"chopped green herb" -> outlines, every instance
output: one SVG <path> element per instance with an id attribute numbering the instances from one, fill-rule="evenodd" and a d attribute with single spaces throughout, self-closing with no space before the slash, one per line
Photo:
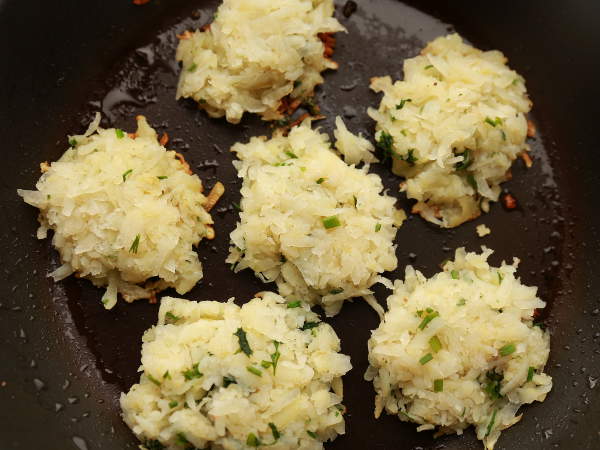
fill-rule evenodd
<path id="1" fill-rule="evenodd" d="M 464 306 L 466 303 L 466 299 L 462 298 L 457 302 L 457 306 Z"/>
<path id="2" fill-rule="evenodd" d="M 383 161 L 384 161 L 388 158 L 393 157 L 395 153 L 393 146 L 394 141 L 392 136 L 388 132 L 382 131 L 379 138 L 376 142 L 377 147 L 379 147 L 383 152 L 384 156 Z"/>
<path id="3" fill-rule="evenodd" d="M 165 315 L 165 322 L 168 323 L 174 323 L 180 320 L 182 318 L 178 316 L 177 316 L 170 311 L 168 311 Z"/>
<path id="4" fill-rule="evenodd" d="M 68 142 L 71 147 L 76 147 L 78 144 L 77 140 L 73 138 L 70 138 Z"/>
<path id="5" fill-rule="evenodd" d="M 118 139 L 122 139 L 123 138 L 125 134 L 123 130 L 117 128 L 116 130 L 115 128 L 115 132 Z"/>
<path id="6" fill-rule="evenodd" d="M 127 178 L 133 171 L 133 169 L 128 169 L 130 170 L 125 171 L 122 175 L 123 182 L 125 182 Z"/>
<path id="7" fill-rule="evenodd" d="M 503 280 L 504 276 L 499 272 L 497 272 L 498 279 L 498 283 L 501 284 Z"/>
<path id="8" fill-rule="evenodd" d="M 249 433 L 247 437 L 246 445 L 250 447 L 258 447 L 263 444 L 261 442 L 254 433 Z"/>
<path id="9" fill-rule="evenodd" d="M 331 216 L 322 219 L 323 226 L 327 229 L 329 229 L 337 227 L 341 225 L 341 223 L 338 217 L 336 216 Z"/>
<path id="10" fill-rule="evenodd" d="M 172 401 L 168 403 L 170 408 L 176 408 L 174 407 L 178 406 L 178 402 L 176 401 Z"/>
<path id="11" fill-rule="evenodd" d="M 455 156 L 462 156 L 463 160 L 462 161 L 455 164 L 455 169 L 458 170 L 464 170 L 466 169 L 472 164 L 473 160 L 472 156 L 471 151 L 470 149 L 465 149 L 464 152 L 457 155 Z"/>
<path id="12" fill-rule="evenodd" d="M 335 295 L 342 293 L 345 290 L 342 288 L 336 288 L 329 291 L 330 294 Z"/>
<path id="13" fill-rule="evenodd" d="M 502 357 L 507 356 L 515 352 L 516 350 L 515 344 L 509 343 L 499 349 L 499 352 Z"/>
<path id="14" fill-rule="evenodd" d="M 322 177 L 316 180 L 317 185 L 318 184 L 320 184 L 324 182 L 325 180 L 326 179 Z"/>
<path id="15" fill-rule="evenodd" d="M 432 354 L 430 353 L 428 353 L 421 358 L 420 357 L 419 363 L 422 365 L 424 365 L 431 361 L 433 358 Z"/>
<path id="16" fill-rule="evenodd" d="M 189 369 L 182 372 L 183 375 L 185 379 L 189 381 L 193 379 L 202 377 L 203 375 L 198 369 L 198 363 L 194 364 L 193 363 L 192 369 Z"/>
<path id="17" fill-rule="evenodd" d="M 313 432 L 309 430 L 307 430 L 307 434 L 314 439 L 317 439 L 317 437 L 316 433 Z"/>
<path id="18" fill-rule="evenodd" d="M 421 331 L 422 330 L 434 319 L 439 316 L 439 312 L 431 310 L 433 311 L 431 312 L 425 316 L 421 322 L 418 327 Z"/>
<path id="19" fill-rule="evenodd" d="M 517 79 L 516 77 L 512 82 L 511 84 L 514 85 L 516 85 L 519 81 L 518 77 Z"/>
<path id="20" fill-rule="evenodd" d="M 283 152 L 290 158 L 294 159 L 298 159 L 298 156 L 290 150 L 287 150 Z"/>
<path id="21" fill-rule="evenodd" d="M 379 232 L 381 229 L 382 225 L 379 223 L 378 222 L 375 226 L 375 232 Z"/>
<path id="22" fill-rule="evenodd" d="M 404 159 L 409 165 L 413 166 L 414 164 L 418 159 L 418 158 L 414 156 L 414 151 L 416 150 L 412 148 L 407 150 L 407 155 Z"/>
<path id="23" fill-rule="evenodd" d="M 229 385 L 233 384 L 237 384 L 237 382 L 235 378 L 234 377 L 224 376 L 223 379 L 223 387 L 227 388 Z"/>
<path id="24" fill-rule="evenodd" d="M 149 373 L 145 373 L 148 380 L 152 382 L 154 384 L 158 386 L 162 385 L 161 384 L 161 382 L 159 381 L 150 374 Z"/>
<path id="25" fill-rule="evenodd" d="M 271 367 L 272 363 L 270 361 L 262 360 L 261 362 L 261 366 L 266 369 L 269 369 L 267 368 Z"/>
<path id="26" fill-rule="evenodd" d="M 528 369 L 527 380 L 525 381 L 529 382 L 532 381 L 533 377 L 535 373 L 535 368 L 530 366 Z"/>
<path id="27" fill-rule="evenodd" d="M 130 254 L 131 253 L 135 253 L 137 254 L 139 246 L 140 238 L 140 234 L 137 234 L 129 249 Z"/>
<path id="28" fill-rule="evenodd" d="M 407 132 L 404 128 L 402 131 L 401 129 L 401 133 L 403 136 L 407 136 Z"/>
<path id="29" fill-rule="evenodd" d="M 466 178 L 467 181 L 470 186 L 477 192 L 478 188 L 477 182 L 474 177 L 473 174 L 468 174 Z"/>
<path id="30" fill-rule="evenodd" d="M 442 392 L 443 390 L 443 379 L 435 379 L 433 384 L 433 388 L 434 392 Z"/>
<path id="31" fill-rule="evenodd" d="M 273 436 L 276 442 L 280 437 L 281 435 L 276 426 L 274 423 L 271 422 L 267 424 L 271 429 Z"/>
<path id="32" fill-rule="evenodd" d="M 252 366 L 247 366 L 246 368 L 248 372 L 249 372 L 257 376 L 262 377 L 262 371 Z"/>
<path id="33" fill-rule="evenodd" d="M 164 373 L 162 378 L 165 379 L 171 379 L 171 377 L 168 369 L 167 371 L 164 372 L 166 373 Z"/>
<path id="34" fill-rule="evenodd" d="M 487 382 L 484 389 L 486 393 L 487 393 L 491 400 L 495 400 L 501 398 L 502 394 L 500 393 L 501 387 L 501 383 L 503 379 L 503 375 L 498 373 L 492 370 L 487 372 L 486 375 Z"/>
<path id="35" fill-rule="evenodd" d="M 190 444 L 190 442 L 189 442 L 184 434 L 184 433 L 180 433 L 182 432 L 176 434 L 177 440 L 176 438 L 176 443 L 180 445 L 184 445 L 186 446 Z"/>
<path id="36" fill-rule="evenodd" d="M 498 117 L 494 120 L 486 116 L 485 123 L 487 123 L 493 127 L 495 127 L 502 124 L 502 119 Z"/>
<path id="37" fill-rule="evenodd" d="M 538 327 L 543 330 L 544 330 L 546 329 L 546 325 L 542 322 L 533 322 L 532 326 L 537 327 Z"/>
<path id="38" fill-rule="evenodd" d="M 247 338 L 246 332 L 241 328 L 238 328 L 236 332 L 233 334 L 238 337 L 240 350 L 246 354 L 248 356 L 250 356 L 253 352 L 249 345 Z"/>
<path id="39" fill-rule="evenodd" d="M 407 102 L 412 102 L 412 99 L 408 98 L 406 99 L 401 99 L 400 103 L 395 106 L 396 110 L 399 110 L 403 108 Z"/>
<path id="40" fill-rule="evenodd" d="M 294 80 L 293 87 L 295 88 L 299 87 L 302 83 L 300 80 L 296 80 L 295 82 Z"/>
<path id="41" fill-rule="evenodd" d="M 353 196 L 354 204 L 355 209 L 357 206 L 357 198 L 354 194 Z"/>
<path id="42" fill-rule="evenodd" d="M 320 322 L 314 322 L 308 321 L 310 322 L 305 322 L 302 327 L 301 330 L 305 331 L 306 330 L 312 329 L 319 326 L 320 324 Z"/>
<path id="43" fill-rule="evenodd" d="M 434 66 L 430 64 L 430 65 L 425 66 L 424 69 L 425 70 L 427 70 L 434 67 Z"/>
<path id="44" fill-rule="evenodd" d="M 451 273 L 451 278 L 454 279 L 459 279 L 459 272 L 456 270 L 452 270 Z"/>
<path id="45" fill-rule="evenodd" d="M 503 140 L 506 141 L 506 134 L 504 130 L 500 129 L 500 130 L 502 137 Z"/>
<path id="46" fill-rule="evenodd" d="M 297 300 L 299 301 L 295 301 L 287 303 L 287 308 L 296 308 L 301 306 L 301 301 Z"/>
<path id="47" fill-rule="evenodd" d="M 273 343 L 275 347 L 275 352 L 271 354 L 270 353 L 271 362 L 265 361 L 264 360 L 261 364 L 264 368 L 268 368 L 270 366 L 274 367 L 273 368 L 273 375 L 275 375 L 277 366 L 279 360 L 281 355 L 278 349 L 281 344 L 280 342 L 274 340 Z M 267 366 L 266 366 L 262 363 L 267 363 Z"/>
<path id="48" fill-rule="evenodd" d="M 234 202 L 232 202 L 232 204 L 236 210 L 241 211 L 242 211 L 241 207 L 238 203 Z"/>
<path id="49" fill-rule="evenodd" d="M 161 180 L 168 179 L 168 176 L 157 176 L 157 179 Z"/>
<path id="50" fill-rule="evenodd" d="M 492 430 L 494 425 L 497 412 L 497 409 L 495 409 L 492 414 L 491 419 L 488 425 L 486 433 L 484 437 L 488 437 Z"/>
<path id="51" fill-rule="evenodd" d="M 434 353 L 436 353 L 440 351 L 442 347 L 442 345 L 440 339 L 435 335 L 429 339 L 429 343 L 430 347 Z"/>
<path id="52" fill-rule="evenodd" d="M 198 67 L 196 63 L 193 63 L 193 64 L 189 66 L 187 70 L 189 71 L 187 72 L 194 72 L 197 68 Z"/>

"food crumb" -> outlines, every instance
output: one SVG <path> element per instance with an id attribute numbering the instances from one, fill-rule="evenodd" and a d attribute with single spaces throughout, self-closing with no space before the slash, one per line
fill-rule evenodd
<path id="1" fill-rule="evenodd" d="M 491 229 L 484 224 L 481 224 L 476 227 L 476 229 L 477 235 L 481 238 L 487 235 L 491 234 Z"/>

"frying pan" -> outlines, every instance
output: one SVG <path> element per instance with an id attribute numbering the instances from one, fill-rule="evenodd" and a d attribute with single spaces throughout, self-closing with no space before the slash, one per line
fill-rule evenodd
<path id="1" fill-rule="evenodd" d="M 266 288 L 248 272 L 233 275 L 224 263 L 229 235 L 238 217 L 231 203 L 239 201 L 239 184 L 228 150 L 232 143 L 272 132 L 266 123 L 248 115 L 238 127 L 210 118 L 191 103 L 173 100 L 178 69 L 173 60 L 175 33 L 210 22 L 217 1 L 157 0 L 139 8 L 127 0 L 36 2 L 0 0 L 0 134 L 2 141 L 0 248 L 0 449 L 135 449 L 137 441 L 119 417 L 118 395 L 136 382 L 142 332 L 156 322 L 157 304 L 120 302 L 110 313 L 102 308 L 99 291 L 87 281 L 71 278 L 55 284 L 45 276 L 59 261 L 49 242 L 35 240 L 36 211 L 17 198 L 16 188 L 32 188 L 39 176 L 39 162 L 56 160 L 67 147 L 66 134 L 83 131 L 95 111 L 103 111 L 103 125 L 132 130 L 136 113 L 146 115 L 152 125 L 171 136 L 171 148 L 182 152 L 209 189 L 216 180 L 224 181 L 227 191 L 213 215 L 218 238 L 199 247 L 206 277 L 186 298 L 247 301 L 253 293 Z M 414 56 L 429 39 L 455 30 L 481 49 L 499 48 L 509 57 L 510 65 L 525 77 L 534 106 L 531 117 L 540 131 L 531 143 L 534 167 L 528 170 L 516 160 L 512 180 L 503 185 L 518 199 L 519 209 L 509 212 L 496 203 L 489 214 L 453 230 L 442 230 L 414 216 L 397 233 L 399 268 L 389 277 L 401 277 L 405 266 L 411 263 L 430 277 L 457 246 L 478 250 L 482 243 L 496 250 L 491 262 L 521 258 L 519 273 L 524 283 L 539 286 L 539 295 L 549 304 L 542 316 L 552 335 L 552 351 L 547 367 L 555 386 L 545 402 L 525 407 L 523 420 L 502 434 L 497 449 L 599 448 L 600 334 L 598 207 L 600 152 L 596 150 L 600 69 L 600 3 L 591 1 L 499 2 L 464 1 L 460 2 L 364 0 L 350 18 L 342 16 L 340 2 L 336 14 L 350 32 L 339 35 L 335 58 L 341 69 L 328 73 L 316 96 L 327 119 L 317 124 L 330 134 L 335 115 L 343 115 L 350 130 L 372 137 L 375 124 L 366 116 L 366 106 L 376 106 L 380 99 L 368 89 L 369 77 L 388 74 L 400 79 L 403 59 Z M 373 420 L 373 387 L 362 378 L 367 365 L 367 340 L 379 321 L 367 305 L 357 299 L 329 321 L 342 339 L 342 351 L 351 355 L 354 368 L 345 378 L 346 434 L 325 447 L 329 449 L 482 449 L 471 430 L 461 437 L 447 436 L 434 440 L 431 432 L 416 433 L 414 426 L 388 416 Z M 397 190 L 398 180 L 384 164 L 373 166 L 402 208 L 411 205 Z M 476 224 L 489 225 L 493 233 L 482 240 L 475 235 Z M 382 289 L 376 292 L 381 303 L 389 293 Z"/>

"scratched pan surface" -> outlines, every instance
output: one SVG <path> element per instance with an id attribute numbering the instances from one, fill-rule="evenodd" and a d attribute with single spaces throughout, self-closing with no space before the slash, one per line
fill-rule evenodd
<path id="1" fill-rule="evenodd" d="M 140 341 L 143 331 L 155 322 L 158 307 L 141 301 L 131 305 L 120 303 L 109 313 L 100 306 L 100 292 L 87 282 L 69 279 L 55 285 L 44 276 L 57 265 L 57 256 L 47 241 L 34 240 L 37 212 L 17 199 L 16 188 L 32 188 L 38 177 L 38 162 L 57 159 L 66 148 L 66 134 L 81 132 L 96 110 L 103 111 L 104 124 L 131 130 L 137 113 L 146 115 L 152 124 L 171 136 L 171 147 L 181 151 L 209 188 L 220 179 L 228 189 L 214 215 L 218 237 L 198 248 L 205 267 L 205 278 L 186 298 L 224 300 L 235 295 L 240 302 L 264 287 L 250 273 L 232 274 L 224 263 L 229 233 L 234 228 L 240 183 L 231 164 L 230 145 L 271 130 L 255 118 L 247 117 L 238 127 L 208 117 L 189 103 L 174 101 L 177 66 L 173 60 L 176 33 L 208 23 L 218 4 L 214 1 L 157 0 L 138 8 L 128 0 L 52 2 L 0 1 L 0 131 L 2 151 L 0 246 L 2 281 L 0 291 L 0 447 L 10 449 L 136 449 L 136 441 L 119 417 L 118 395 L 138 380 Z M 415 217 L 407 221 L 397 235 L 399 267 L 390 277 L 399 277 L 410 262 L 429 276 L 460 245 L 476 251 L 482 243 L 496 250 L 492 262 L 520 257 L 520 274 L 525 283 L 539 286 L 539 295 L 550 304 L 543 316 L 553 336 L 548 371 L 554 378 L 554 388 L 545 403 L 526 407 L 524 419 L 501 436 L 497 449 L 598 448 L 600 349 L 598 259 L 598 186 L 597 118 L 600 34 L 594 21 L 600 7 L 589 2 L 453 2 L 452 8 L 433 1 L 407 4 L 386 0 L 361 1 L 352 17 L 344 17 L 339 3 L 336 14 L 350 33 L 339 35 L 335 58 L 340 64 L 340 71 L 328 73 L 316 96 L 327 119 L 318 124 L 331 134 L 334 115 L 343 115 L 350 129 L 372 136 L 373 124 L 366 115 L 366 106 L 378 104 L 378 97 L 367 89 L 369 77 L 388 74 L 400 78 L 403 59 L 415 55 L 426 41 L 455 29 L 480 48 L 504 50 L 514 68 L 524 75 L 535 106 L 532 115 L 540 133 L 531 142 L 534 167 L 527 171 L 520 160 L 514 164 L 514 179 L 504 185 L 518 200 L 520 207 L 509 213 L 496 203 L 490 213 L 453 231 L 441 230 Z M 330 322 L 341 337 L 343 351 L 351 355 L 354 369 L 346 378 L 345 403 L 348 408 L 346 435 L 325 446 L 330 449 L 481 449 L 472 432 L 434 440 L 430 432 L 416 433 L 413 426 L 387 416 L 373 420 L 373 387 L 362 378 L 367 362 L 366 341 L 379 321 L 366 304 L 356 300 Z M 396 189 L 399 181 L 384 165 L 374 165 L 402 208 L 410 205 Z M 482 239 L 475 236 L 475 226 L 481 222 L 491 227 L 492 235 Z M 380 289 L 378 299 L 382 303 L 387 293 Z"/>

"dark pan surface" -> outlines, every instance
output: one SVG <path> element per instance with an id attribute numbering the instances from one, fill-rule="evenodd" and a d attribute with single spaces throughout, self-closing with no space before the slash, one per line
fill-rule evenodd
<path id="1" fill-rule="evenodd" d="M 16 188 L 32 188 L 39 175 L 38 162 L 57 159 L 66 148 L 66 134 L 82 131 L 96 110 L 103 110 L 104 124 L 132 130 L 135 114 L 145 114 L 152 125 L 170 134 L 172 148 L 182 152 L 209 189 L 219 179 L 228 189 L 215 214 L 217 240 L 199 246 L 206 277 L 186 298 L 220 300 L 235 296 L 240 303 L 265 287 L 248 272 L 234 276 L 224 263 L 229 234 L 238 218 L 231 204 L 239 200 L 239 183 L 231 163 L 230 145 L 254 135 L 270 134 L 270 128 L 255 118 L 246 117 L 239 127 L 209 118 L 192 104 L 173 100 L 178 69 L 173 60 L 176 33 L 208 22 L 217 5 L 216 1 L 156 0 L 143 7 L 134 7 L 129 0 L 37 2 L 0 1 L 0 123 L 4 168 L 0 181 L 2 283 L 0 291 L 0 449 L 135 449 L 136 441 L 119 417 L 118 395 L 137 381 L 141 334 L 156 321 L 157 307 L 141 301 L 130 305 L 120 302 L 111 313 L 101 308 L 99 292 L 89 282 L 72 279 L 56 284 L 44 277 L 58 262 L 49 242 L 35 240 L 36 211 L 19 201 Z M 552 335 L 552 351 L 547 370 L 554 377 L 554 388 L 545 403 L 526 407 L 523 421 L 503 433 L 497 449 L 598 448 L 600 354 L 599 241 L 597 125 L 600 33 L 595 21 L 600 15 L 600 4 L 589 2 L 452 2 L 451 8 L 434 1 L 415 2 L 412 6 L 389 0 L 360 1 L 357 13 L 346 19 L 338 3 L 337 16 L 350 32 L 339 36 L 335 58 L 341 69 L 330 73 L 316 96 L 327 119 L 317 124 L 331 134 L 334 116 L 343 115 L 350 130 L 372 136 L 374 124 L 366 115 L 366 106 L 377 106 L 379 98 L 368 90 L 369 77 L 388 74 L 400 78 L 403 59 L 415 55 L 426 41 L 454 29 L 481 49 L 499 48 L 509 57 L 511 66 L 525 76 L 534 105 L 533 116 L 540 132 L 532 142 L 534 167 L 528 171 L 518 160 L 506 188 L 517 197 L 520 208 L 510 213 L 495 203 L 490 213 L 453 231 L 441 230 L 415 217 L 407 221 L 397 234 L 399 269 L 389 276 L 399 278 L 409 262 L 430 276 L 459 245 L 475 251 L 483 244 L 496 250 L 492 262 L 520 257 L 520 275 L 525 283 L 539 286 L 539 295 L 550 304 L 543 315 Z M 345 403 L 348 408 L 346 435 L 325 446 L 330 449 L 482 449 L 470 430 L 461 438 L 450 436 L 434 440 L 430 432 L 416 433 L 413 426 L 387 416 L 373 420 L 373 386 L 361 378 L 367 365 L 366 342 L 379 320 L 364 302 L 348 303 L 331 322 L 342 339 L 343 351 L 351 355 L 354 368 L 345 378 Z M 405 208 L 410 204 L 397 191 L 398 179 L 383 165 L 374 165 L 386 185 Z M 480 240 L 474 230 L 480 222 L 492 227 L 492 235 Z M 380 289 L 377 296 L 382 303 L 388 293 Z"/>

